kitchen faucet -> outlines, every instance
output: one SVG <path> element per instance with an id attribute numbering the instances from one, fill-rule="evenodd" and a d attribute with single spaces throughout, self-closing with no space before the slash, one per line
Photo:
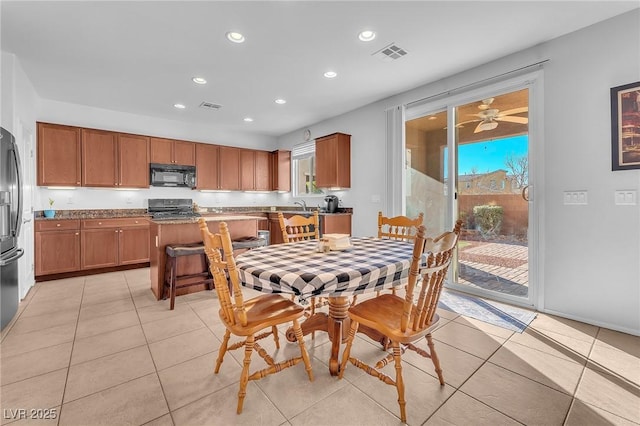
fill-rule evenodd
<path id="1" fill-rule="evenodd" d="M 303 211 L 307 211 L 307 206 L 304 200 L 300 200 L 302 201 L 297 201 L 293 203 L 301 206 L 303 210 Z"/>

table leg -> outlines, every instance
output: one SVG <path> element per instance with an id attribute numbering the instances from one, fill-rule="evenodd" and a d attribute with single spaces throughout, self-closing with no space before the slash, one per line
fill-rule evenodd
<path id="1" fill-rule="evenodd" d="M 349 297 L 329 297 L 329 311 L 328 322 L 329 336 L 332 342 L 331 357 L 330 355 L 329 366 L 330 374 L 334 376 L 338 376 L 340 362 L 339 358 L 340 346 L 342 342 L 346 340 L 350 323 L 347 312 L 350 305 Z"/>

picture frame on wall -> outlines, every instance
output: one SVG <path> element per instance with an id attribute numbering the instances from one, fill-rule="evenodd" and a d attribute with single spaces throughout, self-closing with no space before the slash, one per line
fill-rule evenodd
<path id="1" fill-rule="evenodd" d="M 612 171 L 620 170 L 640 169 L 640 81 L 637 82 L 611 88 L 611 118 L 612 140 Z"/>

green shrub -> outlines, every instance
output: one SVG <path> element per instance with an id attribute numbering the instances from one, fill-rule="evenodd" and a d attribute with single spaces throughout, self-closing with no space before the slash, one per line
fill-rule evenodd
<path id="1" fill-rule="evenodd" d="M 483 205 L 479 206 L 474 206 L 473 210 L 475 223 L 478 230 L 483 237 L 492 237 L 496 235 L 500 232 L 503 216 L 503 208 L 500 206 Z"/>

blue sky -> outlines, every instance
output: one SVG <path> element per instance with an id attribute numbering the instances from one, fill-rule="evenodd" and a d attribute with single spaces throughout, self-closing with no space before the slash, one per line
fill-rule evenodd
<path id="1" fill-rule="evenodd" d="M 527 155 L 528 149 L 528 135 L 522 135 L 513 137 L 466 144 L 458 147 L 458 173 L 461 175 L 466 174 L 470 174 L 474 167 L 477 173 L 485 173 L 500 169 L 508 170 L 504 164 L 505 157 L 510 154 L 517 156 Z M 447 160 L 447 150 L 445 150 L 445 164 L 448 164 Z"/>

